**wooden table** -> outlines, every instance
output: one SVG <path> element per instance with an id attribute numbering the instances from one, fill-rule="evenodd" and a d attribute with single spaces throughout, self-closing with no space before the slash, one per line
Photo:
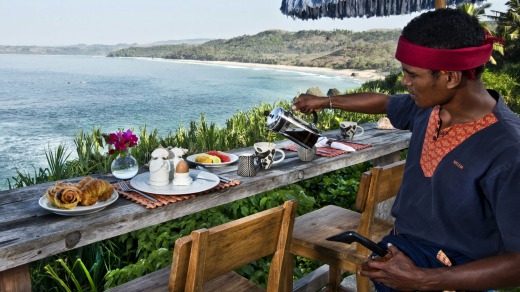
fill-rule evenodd
<path id="1" fill-rule="evenodd" d="M 377 159 L 395 161 L 401 150 L 408 148 L 410 133 L 406 131 L 375 129 L 375 123 L 362 124 L 365 131 L 364 135 L 355 138 L 355 142 L 374 146 L 356 152 L 344 154 L 330 158 L 318 156 L 311 162 L 300 162 L 296 152 L 285 151 L 286 156 L 285 160 L 273 166 L 270 170 L 259 171 L 255 177 L 240 177 L 236 175 L 237 164 L 215 169 L 215 172 L 242 181 L 239 185 L 153 209 L 149 209 L 120 197 L 116 202 L 100 212 L 82 216 L 70 217 L 53 214 L 39 206 L 38 200 L 53 183 L 48 183 L 0 192 L 0 291 L 27 291 L 30 281 L 28 264 L 35 261 L 79 247 L 127 233 L 251 196 L 322 174 L 370 160 L 376 160 L 376 164 L 386 164 L 387 162 L 377 163 Z M 253 153 L 252 147 L 230 151 L 232 154 Z M 294 143 L 288 140 L 277 142 L 277 149 Z M 337 137 L 339 130 L 322 133 L 328 137 Z M 110 174 L 99 177 L 112 182 L 116 181 Z"/>

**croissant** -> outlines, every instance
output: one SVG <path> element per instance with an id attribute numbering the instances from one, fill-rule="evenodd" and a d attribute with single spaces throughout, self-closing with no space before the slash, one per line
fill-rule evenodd
<path id="1" fill-rule="evenodd" d="M 53 204 L 60 208 L 68 209 L 72 209 L 76 207 L 81 200 L 82 193 L 79 189 L 74 186 L 68 185 L 64 186 L 58 186 L 56 194 L 55 192 L 54 200 Z"/>
<path id="2" fill-rule="evenodd" d="M 76 187 L 80 189 L 82 189 L 85 185 L 86 184 L 90 181 L 94 179 L 95 178 L 90 177 L 86 177 L 84 178 L 80 181 L 77 183 Z"/>
<path id="3" fill-rule="evenodd" d="M 81 201 L 80 205 L 89 206 L 95 204 L 98 200 L 103 201 L 107 200 L 112 194 L 114 190 L 111 184 L 103 180 L 97 179 L 92 179 L 85 184 L 81 189 L 82 195 Z"/>

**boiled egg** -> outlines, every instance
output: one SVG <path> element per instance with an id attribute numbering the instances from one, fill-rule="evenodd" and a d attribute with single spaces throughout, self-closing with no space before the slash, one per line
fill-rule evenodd
<path id="1" fill-rule="evenodd" d="M 175 171 L 177 173 L 188 173 L 189 171 L 189 167 L 186 161 L 182 160 L 178 162 Z"/>

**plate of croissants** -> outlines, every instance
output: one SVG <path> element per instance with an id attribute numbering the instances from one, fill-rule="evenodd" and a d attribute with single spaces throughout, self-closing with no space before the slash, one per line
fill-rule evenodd
<path id="1" fill-rule="evenodd" d="M 47 189 L 46 194 L 39 199 L 39 205 L 45 209 L 60 215 L 71 216 L 83 215 L 88 214 L 102 210 L 117 200 L 119 194 L 114 189 L 112 185 L 106 181 L 90 177 L 86 177 L 77 183 L 59 182 Z"/>

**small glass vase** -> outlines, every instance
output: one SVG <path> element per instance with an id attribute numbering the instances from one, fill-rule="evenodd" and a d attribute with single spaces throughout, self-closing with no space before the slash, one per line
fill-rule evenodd
<path id="1" fill-rule="evenodd" d="M 114 176 L 119 179 L 129 179 L 133 177 L 137 174 L 138 170 L 138 165 L 137 161 L 130 153 L 129 148 L 125 151 L 120 153 L 112 162 L 111 167 L 111 171 Z"/>

